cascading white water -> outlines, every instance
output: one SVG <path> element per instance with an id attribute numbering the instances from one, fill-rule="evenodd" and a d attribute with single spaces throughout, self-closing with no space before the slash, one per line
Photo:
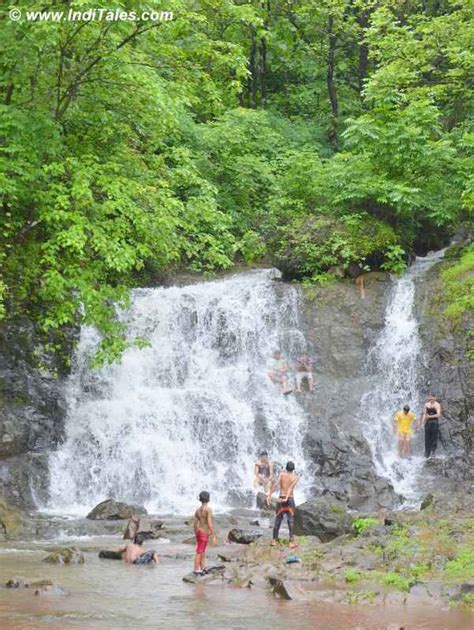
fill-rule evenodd
<path id="1" fill-rule="evenodd" d="M 290 457 L 300 470 L 304 464 L 302 445 L 306 427 L 305 415 L 293 396 L 282 396 L 266 375 L 266 362 L 274 348 L 281 348 L 288 358 L 294 359 L 306 346 L 298 325 L 297 291 L 290 288 L 277 292 L 273 281 L 276 271 L 264 270 L 234 276 L 223 280 L 181 287 L 134 290 L 132 308 L 122 315 L 128 325 L 131 337 L 143 336 L 151 342 L 146 349 L 128 349 L 119 363 L 96 371 L 90 369 L 89 360 L 97 346 L 98 336 L 93 328 L 83 328 L 74 368 L 68 386 L 68 412 L 65 444 L 50 457 L 50 508 L 65 513 L 81 514 L 106 497 L 145 503 L 154 512 L 187 512 L 195 505 L 198 492 L 207 488 L 215 505 L 248 504 L 256 491 L 252 487 L 254 462 L 259 449 L 266 448 L 275 461 L 283 463 Z"/>
<path id="2" fill-rule="evenodd" d="M 385 326 L 368 358 L 368 370 L 374 384 L 370 392 L 364 395 L 361 401 L 360 417 L 367 427 L 366 433 L 372 452 L 377 472 L 391 481 L 396 492 L 403 496 L 407 506 L 416 503 L 419 495 L 417 484 L 424 459 L 423 454 L 424 448 L 423 433 L 420 429 L 412 439 L 412 457 L 401 459 L 397 456 L 396 440 L 393 430 L 393 415 L 407 403 L 419 420 L 423 407 L 423 398 L 418 377 L 418 367 L 423 358 L 415 311 L 415 281 L 443 256 L 445 249 L 431 254 L 424 258 L 418 257 L 415 262 L 403 276 L 394 281 L 385 314 Z"/>

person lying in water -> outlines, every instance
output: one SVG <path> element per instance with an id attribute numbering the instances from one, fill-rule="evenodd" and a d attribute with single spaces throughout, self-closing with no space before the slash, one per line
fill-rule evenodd
<path id="1" fill-rule="evenodd" d="M 127 563 L 131 564 L 140 565 L 149 564 L 153 563 L 158 564 L 160 560 L 158 554 L 153 550 L 144 551 L 142 546 L 146 537 L 140 533 L 135 536 L 133 543 L 120 548 L 119 551 L 122 555 L 123 560 Z"/>

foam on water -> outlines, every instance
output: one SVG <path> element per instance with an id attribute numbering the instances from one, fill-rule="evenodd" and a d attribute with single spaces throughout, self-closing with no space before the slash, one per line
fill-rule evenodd
<path id="1" fill-rule="evenodd" d="M 180 287 L 135 290 L 131 309 L 122 315 L 132 337 L 143 336 L 151 342 L 146 349 L 133 348 L 126 351 L 121 363 L 92 371 L 88 363 L 100 340 L 94 328 L 83 328 L 73 371 L 68 384 L 68 411 L 65 443 L 50 459 L 50 511 L 82 515 L 98 502 L 110 496 L 120 500 L 142 502 L 153 512 L 188 512 L 195 505 L 198 492 L 207 487 L 216 506 L 240 505 L 253 502 L 253 467 L 258 450 L 265 447 L 277 462 L 283 463 L 291 457 L 304 472 L 302 443 L 306 426 L 305 415 L 293 396 L 284 397 L 268 380 L 265 367 L 267 359 L 275 348 L 281 348 L 288 357 L 294 357 L 305 348 L 305 341 L 299 330 L 297 292 L 293 289 L 275 290 L 275 270 L 263 270 L 233 276 L 223 280 Z M 303 498 L 304 488 L 302 483 L 299 499 Z"/>
<path id="2" fill-rule="evenodd" d="M 416 504 L 419 499 L 417 483 L 424 460 L 423 454 L 424 446 L 422 431 L 418 432 L 412 440 L 412 458 L 400 459 L 397 454 L 396 441 L 393 431 L 393 418 L 395 411 L 408 404 L 420 419 L 424 401 L 418 376 L 418 366 L 423 359 L 422 350 L 415 311 L 415 281 L 443 256 L 445 249 L 422 258 L 417 256 L 416 261 L 402 277 L 394 280 L 385 315 L 385 326 L 368 358 L 368 372 L 374 383 L 372 390 L 364 396 L 361 402 L 360 418 L 366 425 L 366 434 L 371 447 L 377 472 L 391 481 L 396 491 L 404 497 L 407 506 Z"/>

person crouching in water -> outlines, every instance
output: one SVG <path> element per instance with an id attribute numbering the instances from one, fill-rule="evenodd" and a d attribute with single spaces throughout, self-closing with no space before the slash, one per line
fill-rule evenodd
<path id="1" fill-rule="evenodd" d="M 273 546 L 277 544 L 279 539 L 279 532 L 285 513 L 287 518 L 289 533 L 289 545 L 292 549 L 297 546 L 294 540 L 293 529 L 295 508 L 294 495 L 294 489 L 299 480 L 295 472 L 295 464 L 290 460 L 286 465 L 286 471 L 281 472 L 277 480 L 271 489 L 267 497 L 267 502 L 270 506 L 273 492 L 279 487 L 280 489 L 280 496 L 277 502 L 276 514 L 273 531 L 273 538 L 271 544 Z"/>
<path id="2" fill-rule="evenodd" d="M 212 536 L 213 545 L 217 545 L 217 538 L 213 527 L 212 518 L 212 511 L 208 504 L 210 500 L 210 494 L 206 491 L 202 491 L 199 495 L 199 499 L 201 506 L 195 511 L 193 525 L 197 544 L 194 565 L 194 575 L 203 575 L 206 573 L 205 562 L 205 555 L 209 537 Z"/>
<path id="3" fill-rule="evenodd" d="M 122 555 L 122 557 L 126 563 L 138 565 L 142 565 L 154 563 L 159 564 L 159 555 L 153 550 L 144 551 L 142 546 L 144 541 L 146 540 L 146 536 L 139 532 L 134 538 L 133 543 L 120 548 L 119 551 Z"/>
<path id="4" fill-rule="evenodd" d="M 394 417 L 394 423 L 398 441 L 398 453 L 399 457 L 403 457 L 405 455 L 410 455 L 410 449 L 411 427 L 412 423 L 416 421 L 416 417 L 414 413 L 410 411 L 410 407 L 406 404 L 401 411 L 397 412 Z"/>

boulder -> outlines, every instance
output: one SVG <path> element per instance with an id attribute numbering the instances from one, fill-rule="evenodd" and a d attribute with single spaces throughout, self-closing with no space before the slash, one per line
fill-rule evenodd
<path id="1" fill-rule="evenodd" d="M 433 502 L 434 498 L 433 494 L 429 493 L 423 499 L 420 506 L 420 510 L 424 510 L 431 506 Z"/>
<path id="2" fill-rule="evenodd" d="M 238 528 L 234 528 L 229 531 L 228 536 L 229 541 L 247 545 L 255 542 L 258 538 L 262 537 L 262 533 L 249 530 L 243 530 Z"/>
<path id="3" fill-rule="evenodd" d="M 129 519 L 134 515 L 147 514 L 147 510 L 143 506 L 131 505 L 111 499 L 108 499 L 95 506 L 91 512 L 87 515 L 86 519 L 97 520 L 122 520 Z"/>
<path id="4" fill-rule="evenodd" d="M 35 589 L 34 594 L 35 596 L 52 595 L 69 595 L 70 593 L 67 589 L 59 585 L 52 584 L 48 584 Z M 34 587 L 33 583 L 31 586 Z"/>
<path id="5" fill-rule="evenodd" d="M 77 548 L 73 547 L 66 547 L 54 551 L 47 556 L 43 561 L 49 563 L 53 564 L 70 565 L 77 565 L 84 564 L 85 560 L 83 555 Z"/>
<path id="6" fill-rule="evenodd" d="M 268 506 L 267 499 L 267 494 L 260 492 L 258 492 L 256 498 L 256 505 L 258 509 L 265 511 L 274 511 L 276 508 L 276 499 L 272 498 L 271 504 Z"/>
<path id="7" fill-rule="evenodd" d="M 337 537 L 351 532 L 353 519 L 343 503 L 325 497 L 321 497 L 306 502 L 296 508 L 295 517 L 294 531 L 296 535 L 311 535 L 316 536 L 323 542 L 328 542 Z"/>
<path id="8" fill-rule="evenodd" d="M 6 588 L 15 589 L 29 589 L 34 590 L 34 594 L 38 596 L 46 594 L 61 595 L 68 595 L 69 591 L 63 587 L 55 584 L 50 579 L 38 580 L 31 580 L 22 576 L 16 576 L 10 579 L 5 583 Z"/>
<path id="9" fill-rule="evenodd" d="M 161 530 L 163 526 L 163 521 L 159 520 L 159 519 L 147 517 L 146 516 L 139 519 L 138 533 L 142 534 L 148 539 L 156 539 L 161 538 L 162 534 Z"/>
<path id="10" fill-rule="evenodd" d="M 210 567 L 204 575 L 195 575 L 194 572 L 187 574 L 183 577 L 183 581 L 189 583 L 195 584 L 205 582 L 211 582 L 217 580 L 221 581 L 224 579 L 225 567 L 223 566 L 213 566 L 215 567 Z"/>
<path id="11" fill-rule="evenodd" d="M 22 515 L 20 511 L 12 506 L 0 495 L 0 539 L 3 537 L 7 539 L 13 538 L 19 535 L 22 531 L 23 521 Z"/>

